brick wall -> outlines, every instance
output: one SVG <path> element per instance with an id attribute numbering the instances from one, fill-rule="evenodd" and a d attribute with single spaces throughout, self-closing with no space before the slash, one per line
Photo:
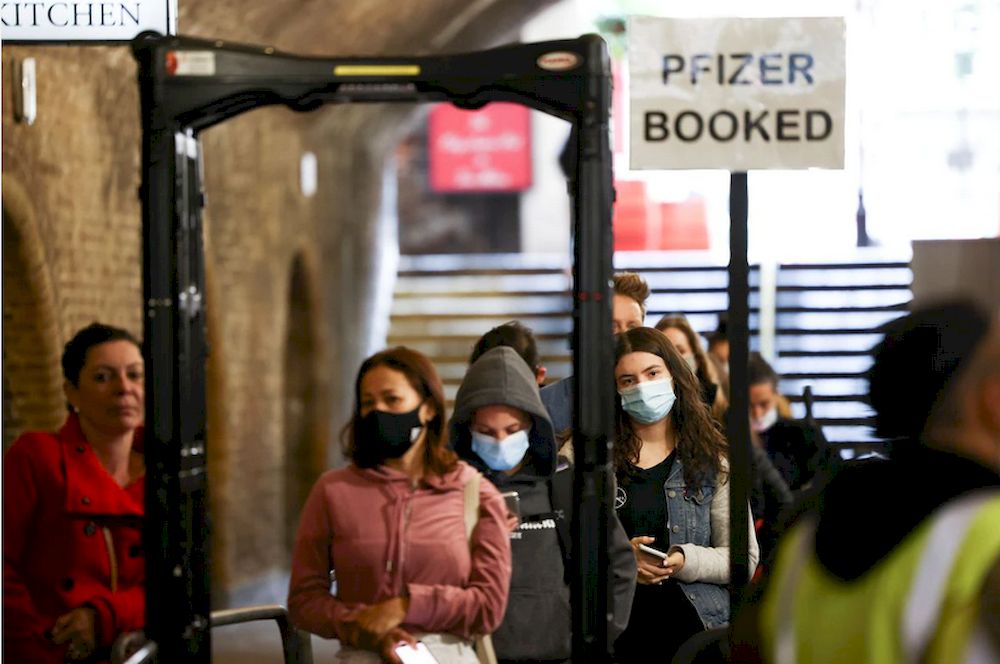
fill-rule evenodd
<path id="1" fill-rule="evenodd" d="M 328 372 L 323 361 L 329 343 L 322 283 L 333 283 L 324 248 L 325 215 L 318 205 L 328 197 L 304 198 L 298 188 L 299 159 L 304 149 L 317 150 L 316 117 L 275 108 L 257 111 L 204 134 L 209 320 L 213 356 L 209 366 L 209 468 L 213 518 L 213 572 L 219 589 L 247 582 L 288 562 L 288 545 L 282 524 L 289 520 L 285 465 L 294 462 L 292 481 L 309 485 L 326 464 L 330 402 Z M 52 48 L 4 47 L 3 66 L 9 77 L 13 58 L 34 57 L 38 60 L 38 119 L 32 127 L 14 122 L 9 87 L 4 85 L 3 130 L 3 298 L 4 440 L 7 445 L 23 430 L 58 428 L 65 416 L 59 358 L 64 342 L 79 328 L 95 320 L 121 325 L 141 335 L 141 209 L 135 193 L 139 184 L 139 122 L 134 63 L 126 47 Z M 312 326 L 312 350 L 288 350 L 312 355 L 299 376 L 284 376 L 290 281 L 296 258 L 311 297 L 297 302 L 296 320 Z M 286 459 L 283 410 L 286 379 L 302 385 L 313 397 L 304 418 L 324 425 L 307 427 L 306 462 Z"/>
<path id="2" fill-rule="evenodd" d="M 295 520 L 293 506 L 323 467 L 341 462 L 337 434 L 349 412 L 354 371 L 374 342 L 371 335 L 379 248 L 395 238 L 383 213 L 382 174 L 386 158 L 414 109 L 367 106 L 325 109 L 305 116 L 279 107 L 258 110 L 204 132 L 207 266 L 209 434 L 208 449 L 213 531 L 213 590 L 222 591 L 251 584 L 288 564 L 288 520 Z M 3 419 L 5 444 L 22 430 L 56 428 L 65 417 L 58 360 L 63 344 L 77 329 L 97 319 L 141 333 L 141 210 L 136 194 L 140 181 L 140 132 L 136 69 L 128 47 L 32 47 L 4 45 L 1 56 L 5 81 L 13 81 L 13 61 L 29 56 L 37 59 L 38 119 L 32 127 L 15 122 L 10 85 L 3 85 Z M 253 0 L 194 0 L 180 3 L 179 25 L 186 34 L 262 44 L 301 54 L 377 54 L 472 49 L 507 40 L 521 20 L 547 3 L 534 0 L 495 0 L 468 14 L 459 0 L 425 0 L 419 3 L 369 2 L 300 3 Z M 299 192 L 299 160 L 304 149 L 317 154 L 320 191 L 311 199 Z M 288 330 L 289 321 L 308 330 Z"/>

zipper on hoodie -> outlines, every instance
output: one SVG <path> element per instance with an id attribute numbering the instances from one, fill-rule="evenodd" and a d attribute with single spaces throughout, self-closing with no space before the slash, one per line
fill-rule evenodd
<path id="1" fill-rule="evenodd" d="M 396 577 L 398 580 L 399 591 L 402 592 L 403 572 L 404 572 L 406 552 L 406 536 L 412 511 L 413 502 L 417 489 L 417 481 L 411 482 L 411 489 L 404 507 L 403 516 L 400 533 L 399 552 L 399 565 L 396 571 Z M 391 562 L 390 560 L 389 572 L 391 573 Z"/>

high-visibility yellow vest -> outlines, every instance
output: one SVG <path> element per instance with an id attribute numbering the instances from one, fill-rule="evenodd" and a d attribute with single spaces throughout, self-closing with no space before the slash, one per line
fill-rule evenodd
<path id="1" fill-rule="evenodd" d="M 818 562 L 814 550 L 815 523 L 807 520 L 796 525 L 782 541 L 761 610 L 761 651 L 771 664 L 859 664 L 890 663 L 963 664 L 973 662 L 1000 662 L 1000 656 L 979 624 L 979 604 L 986 576 L 1000 559 L 1000 491 L 977 491 L 949 502 L 926 519 L 884 559 L 858 579 L 846 583 L 834 577 Z"/>

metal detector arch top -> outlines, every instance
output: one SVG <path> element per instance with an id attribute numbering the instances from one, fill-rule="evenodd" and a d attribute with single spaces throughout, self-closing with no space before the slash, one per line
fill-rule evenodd
<path id="1" fill-rule="evenodd" d="M 609 463 L 608 444 L 613 434 L 613 347 L 611 335 L 612 211 L 612 161 L 609 143 L 611 72 L 605 43 L 595 34 L 576 39 L 506 46 L 478 52 L 433 56 L 323 58 L 294 56 L 273 49 L 179 36 L 167 38 L 147 32 L 132 42 L 139 80 L 142 116 L 144 292 L 144 352 L 146 359 L 146 484 L 147 635 L 157 643 L 160 661 L 210 662 L 205 380 L 206 337 L 200 148 L 199 132 L 254 108 L 278 104 L 308 112 L 329 103 L 446 101 L 472 109 L 496 100 L 519 103 L 570 121 L 572 128 L 568 172 L 574 224 L 573 358 L 577 389 L 574 409 L 576 514 L 574 520 L 573 661 L 599 661 L 607 651 L 608 587 L 606 582 Z"/>
<path id="2" fill-rule="evenodd" d="M 146 32 L 133 42 L 133 51 L 140 64 L 140 86 L 151 95 L 164 122 L 176 122 L 196 132 L 251 109 L 277 103 L 299 111 L 310 111 L 328 103 L 449 101 L 463 108 L 478 108 L 492 101 L 512 101 L 574 122 L 592 110 L 597 121 L 602 114 L 596 105 L 610 102 L 610 66 L 604 41 L 597 35 L 587 35 L 577 39 L 505 46 L 478 52 L 433 56 L 395 56 L 328 58 L 295 56 L 274 49 L 178 36 L 169 38 Z M 609 110 L 602 112 L 606 123 Z"/>

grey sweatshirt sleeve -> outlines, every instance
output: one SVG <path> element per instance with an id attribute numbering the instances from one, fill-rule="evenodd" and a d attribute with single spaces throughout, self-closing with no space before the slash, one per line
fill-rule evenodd
<path id="1" fill-rule="evenodd" d="M 674 575 L 678 581 L 687 582 L 698 581 L 719 584 L 728 584 L 730 579 L 730 492 L 728 479 L 718 484 L 710 508 L 711 546 L 705 547 L 692 544 L 683 544 L 671 547 L 671 550 L 681 549 L 685 557 L 684 566 Z M 749 576 L 752 577 L 759 561 L 760 551 L 748 505 L 749 567 Z M 724 468 L 728 470 L 728 464 L 724 464 Z"/>
<path id="2" fill-rule="evenodd" d="M 628 625 L 636 584 L 637 568 L 634 554 L 629 539 L 617 516 L 613 514 L 609 524 L 609 582 L 613 612 L 612 619 L 608 624 L 608 642 L 612 644 Z"/>

